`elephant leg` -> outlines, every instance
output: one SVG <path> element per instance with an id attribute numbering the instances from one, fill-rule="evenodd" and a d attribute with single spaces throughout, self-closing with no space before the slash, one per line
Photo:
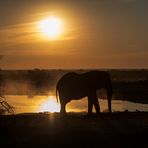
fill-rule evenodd
<path id="1" fill-rule="evenodd" d="M 67 114 L 66 113 L 66 108 L 65 110 L 66 104 L 66 102 L 61 102 L 61 106 L 60 113 L 63 115 Z"/>
<path id="2" fill-rule="evenodd" d="M 100 112 L 100 107 L 99 103 L 96 92 L 93 94 L 93 104 L 95 107 L 96 113 L 99 114 Z"/>
<path id="3" fill-rule="evenodd" d="M 90 94 L 88 97 L 88 115 L 91 115 L 92 113 L 93 103 L 92 96 Z"/>

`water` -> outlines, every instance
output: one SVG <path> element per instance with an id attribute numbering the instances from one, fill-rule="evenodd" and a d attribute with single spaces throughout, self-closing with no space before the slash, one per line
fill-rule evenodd
<path id="1" fill-rule="evenodd" d="M 13 96 L 15 95 L 8 95 L 10 96 L 6 96 L 6 100 L 10 105 L 14 107 L 15 114 L 16 113 L 20 113 L 39 112 L 48 112 L 46 111 L 53 112 L 59 112 L 60 110 L 60 105 L 57 101 L 55 96 L 36 96 L 29 98 L 31 97 L 20 95 Z M 133 111 L 148 111 L 148 104 L 133 103 L 133 102 L 117 100 L 112 100 L 112 111 L 126 111 L 124 110 Z M 87 112 L 87 98 L 82 98 L 84 99 L 74 101 L 74 100 L 67 104 L 67 108 L 66 106 L 67 112 Z M 108 107 L 107 104 L 107 100 L 103 100 L 101 99 L 99 100 L 101 112 L 103 112 L 107 111 Z M 94 112 L 94 109 L 93 110 Z"/>

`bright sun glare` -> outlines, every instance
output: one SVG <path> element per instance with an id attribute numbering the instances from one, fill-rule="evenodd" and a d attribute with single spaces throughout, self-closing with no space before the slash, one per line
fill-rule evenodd
<path id="1" fill-rule="evenodd" d="M 61 34 L 62 30 L 62 22 L 60 18 L 54 17 L 51 17 L 47 18 L 43 20 L 39 21 L 39 25 L 38 23 L 40 31 L 47 37 L 50 39 L 53 39 L 57 37 Z"/>
<path id="2" fill-rule="evenodd" d="M 41 106 L 39 110 L 41 112 L 47 112 L 45 111 L 49 112 L 53 112 L 51 113 L 55 112 L 59 112 L 60 110 L 60 106 L 57 102 L 55 97 L 53 96 L 49 96 L 47 101 L 43 102 L 43 104 L 41 104 Z"/>

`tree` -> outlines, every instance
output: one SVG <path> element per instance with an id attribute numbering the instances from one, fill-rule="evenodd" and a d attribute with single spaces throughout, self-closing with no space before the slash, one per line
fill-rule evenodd
<path id="1" fill-rule="evenodd" d="M 0 95 L 0 115 L 5 114 L 14 114 L 14 112 L 13 107 L 9 105 L 4 96 Z"/>

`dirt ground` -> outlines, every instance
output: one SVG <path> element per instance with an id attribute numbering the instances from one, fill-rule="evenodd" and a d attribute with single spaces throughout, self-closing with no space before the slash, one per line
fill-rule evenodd
<path id="1" fill-rule="evenodd" d="M 33 148 L 45 148 L 47 147 L 52 148 L 63 147 L 67 148 L 76 147 L 74 148 L 81 147 L 88 147 L 92 148 L 95 147 L 102 148 L 106 147 L 115 148 L 115 147 L 122 148 L 134 148 L 132 147 L 148 148 L 148 112 L 121 112 L 117 113 L 114 113 L 110 115 L 106 113 L 101 113 L 103 114 L 97 115 L 87 116 L 86 113 L 70 113 L 65 117 L 61 117 L 59 113 L 38 113 L 22 114 L 5 116 L 7 115 L 0 116 L 0 147 L 4 148 L 6 147 Z"/>

